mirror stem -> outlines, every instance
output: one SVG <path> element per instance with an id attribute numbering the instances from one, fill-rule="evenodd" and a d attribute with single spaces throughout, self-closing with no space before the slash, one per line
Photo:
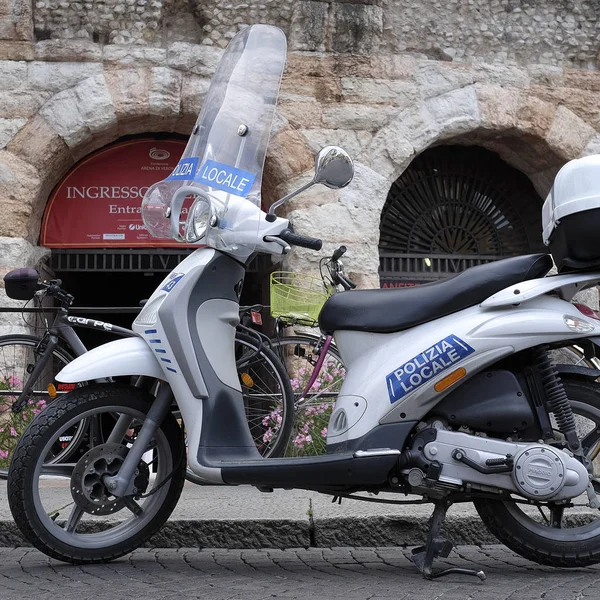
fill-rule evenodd
<path id="1" fill-rule="evenodd" d="M 315 185 L 314 179 L 303 186 L 296 190 L 290 193 L 279 200 L 272 204 L 266 216 L 267 221 L 271 222 L 275 221 L 277 217 L 274 213 L 275 209 L 290 199 L 294 197 L 307 189 Z"/>

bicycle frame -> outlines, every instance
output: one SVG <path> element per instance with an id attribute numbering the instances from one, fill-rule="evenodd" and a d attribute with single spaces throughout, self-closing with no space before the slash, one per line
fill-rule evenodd
<path id="1" fill-rule="evenodd" d="M 69 315 L 67 308 L 61 307 L 58 312 L 52 324 L 47 330 L 35 352 L 42 348 L 42 351 L 21 391 L 17 392 L 4 391 L 3 395 L 18 395 L 12 406 L 13 412 L 20 412 L 31 396 L 33 386 L 43 371 L 54 350 L 58 345 L 60 339 L 64 340 L 74 356 L 78 357 L 86 353 L 87 349 L 72 327 L 75 326 L 104 331 L 112 332 L 123 337 L 132 337 L 136 335 L 132 330 L 120 327 L 106 322 Z M 45 391 L 38 394 L 49 393 Z"/>

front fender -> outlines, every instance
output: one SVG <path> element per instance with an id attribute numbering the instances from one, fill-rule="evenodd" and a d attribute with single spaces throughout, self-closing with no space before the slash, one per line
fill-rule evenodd
<path id="1" fill-rule="evenodd" d="M 63 368 L 56 377 L 59 382 L 70 383 L 75 383 L 83 381 L 92 381 L 109 377 L 139 375 L 147 376 L 157 379 L 164 379 L 164 374 L 153 352 L 144 340 L 139 337 L 132 337 L 113 341 L 102 345 L 80 356 Z"/>

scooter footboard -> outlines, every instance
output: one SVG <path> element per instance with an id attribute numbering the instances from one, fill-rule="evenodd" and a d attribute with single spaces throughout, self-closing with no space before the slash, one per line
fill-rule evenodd
<path id="1" fill-rule="evenodd" d="M 283 459 L 268 459 L 234 462 L 224 462 L 220 464 L 222 479 L 229 484 L 246 484 L 264 487 L 312 489 L 322 491 L 341 491 L 358 487 L 361 488 L 386 484 L 391 472 L 398 463 L 398 453 L 381 455 L 360 456 L 354 453 Z"/>

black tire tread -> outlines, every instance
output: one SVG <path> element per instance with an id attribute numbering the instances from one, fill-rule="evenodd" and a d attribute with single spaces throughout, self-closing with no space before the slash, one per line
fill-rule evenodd
<path id="1" fill-rule="evenodd" d="M 150 407 L 152 396 L 141 389 L 116 383 L 94 384 L 72 391 L 46 407 L 32 422 L 23 435 L 17 446 L 8 476 L 8 495 L 9 505 L 14 519 L 21 532 L 32 545 L 47 555 L 62 561 L 78 564 L 84 564 L 108 562 L 129 553 L 145 543 L 167 520 L 178 502 L 185 480 L 186 461 L 182 460 L 168 485 L 169 492 L 165 502 L 153 520 L 141 531 L 125 543 L 121 543 L 112 552 L 107 548 L 97 550 L 85 550 L 90 553 L 86 558 L 69 551 L 71 547 L 52 537 L 38 520 L 32 505 L 27 496 L 32 484 L 28 478 L 28 471 L 35 467 L 36 449 L 39 445 L 44 443 L 44 431 L 58 422 L 72 418 L 77 409 L 91 403 L 106 404 L 106 399 L 126 398 L 139 409 L 146 411 Z M 176 460 L 184 449 L 183 435 L 181 429 L 172 414 L 168 414 L 161 425 L 171 444 L 179 442 L 179 449 L 172 454 Z"/>
<path id="2" fill-rule="evenodd" d="M 474 500 L 475 507 L 480 517 L 486 526 L 497 539 L 509 548 L 521 556 L 536 563 L 548 566 L 570 568 L 587 566 L 600 562 L 600 528 L 596 537 L 582 541 L 558 541 L 539 536 L 523 527 L 506 509 L 503 502 L 499 500 L 481 500 Z M 582 379 L 564 378 L 563 382 L 568 396 L 571 400 L 587 403 L 600 410 L 600 384 Z"/>

